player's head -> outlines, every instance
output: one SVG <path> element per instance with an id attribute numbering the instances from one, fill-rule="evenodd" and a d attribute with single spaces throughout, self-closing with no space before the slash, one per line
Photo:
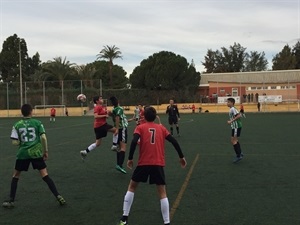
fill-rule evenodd
<path id="1" fill-rule="evenodd" d="M 21 112 L 24 117 L 26 117 L 31 116 L 32 112 L 32 106 L 29 104 L 24 104 L 21 108 Z"/>
<path id="2" fill-rule="evenodd" d="M 153 122 L 156 118 L 157 114 L 155 108 L 151 107 L 153 106 L 149 106 L 145 108 L 144 115 L 145 119 L 149 122 Z"/>
<path id="3" fill-rule="evenodd" d="M 233 106 L 235 103 L 235 99 L 233 98 L 228 98 L 227 101 L 227 106 Z"/>
<path id="4" fill-rule="evenodd" d="M 111 104 L 115 107 L 118 106 L 119 102 L 118 104 L 118 100 L 115 96 L 111 96 L 113 97 L 110 97 Z"/>
<path id="5" fill-rule="evenodd" d="M 102 96 L 94 96 L 93 99 L 94 104 L 102 103 Z"/>
<path id="6" fill-rule="evenodd" d="M 139 104 L 138 107 L 141 111 L 143 109 L 143 105 L 141 104 Z"/>
<path id="7" fill-rule="evenodd" d="M 172 99 L 171 98 L 169 102 L 171 106 L 172 105 L 174 104 L 174 100 Z"/>

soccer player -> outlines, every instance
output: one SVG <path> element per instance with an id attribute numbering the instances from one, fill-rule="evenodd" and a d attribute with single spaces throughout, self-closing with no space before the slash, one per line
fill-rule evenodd
<path id="1" fill-rule="evenodd" d="M 56 109 L 55 108 L 51 108 L 50 113 L 50 122 L 55 122 L 56 113 Z"/>
<path id="2" fill-rule="evenodd" d="M 241 115 L 238 111 L 234 106 L 235 102 L 235 99 L 233 98 L 228 98 L 227 101 L 227 105 L 230 109 L 229 112 L 229 118 L 231 119 L 226 122 L 230 125 L 231 125 L 232 130 L 231 133 L 231 142 L 233 146 L 236 156 L 233 162 L 236 163 L 243 159 L 243 154 L 241 150 L 240 144 L 238 140 L 238 136 L 239 138 L 241 133 L 242 128 Z"/>
<path id="3" fill-rule="evenodd" d="M 167 129 L 162 125 L 154 123 L 156 116 L 156 110 L 152 107 L 145 107 L 145 116 L 146 122 L 136 127 L 134 133 L 133 139 L 131 143 L 127 164 L 128 168 L 132 169 L 133 165 L 133 157 L 138 140 L 140 137 L 139 156 L 137 166 L 134 171 L 124 198 L 123 207 L 123 215 L 120 221 L 119 225 L 128 225 L 128 218 L 133 201 L 135 192 L 140 182 L 146 182 L 149 178 L 149 184 L 156 184 L 157 191 L 159 196 L 162 216 L 165 225 L 170 225 L 169 206 L 169 202 L 167 196 L 164 170 L 165 162 L 165 139 L 172 143 L 178 154 L 180 159 L 180 163 L 182 168 L 186 167 L 186 162 L 180 146 L 173 136 L 172 137 Z"/>
<path id="4" fill-rule="evenodd" d="M 48 151 L 47 140 L 44 127 L 41 121 L 32 118 L 32 106 L 28 104 L 24 104 L 21 108 L 21 112 L 23 116 L 21 120 L 14 124 L 11 134 L 12 144 L 18 147 L 17 157 L 15 165 L 15 168 L 11 182 L 11 186 L 9 200 L 3 202 L 3 207 L 8 208 L 13 208 L 17 189 L 18 182 L 22 171 L 28 171 L 29 165 L 32 164 L 33 169 L 38 169 L 42 178 L 47 184 L 49 188 L 61 206 L 67 203 L 59 193 L 53 181 L 49 176 L 46 167 L 47 167 L 45 162 L 48 158 Z"/>
<path id="5" fill-rule="evenodd" d="M 145 123 L 144 113 L 144 109 L 143 105 L 139 104 L 141 105 L 138 105 L 139 111 L 139 119 L 137 125 L 139 125 Z"/>
<path id="6" fill-rule="evenodd" d="M 128 122 L 123 108 L 120 106 L 117 98 L 113 96 L 114 97 L 109 97 L 111 102 L 114 107 L 112 111 L 112 115 L 114 123 L 115 128 L 118 130 L 118 138 L 117 143 L 119 146 L 119 150 L 117 152 L 117 162 L 116 169 L 121 172 L 125 174 L 127 173 L 123 166 L 125 155 L 127 139 L 127 132 Z M 116 144 L 116 143 L 114 143 L 112 144 Z"/>
<path id="7" fill-rule="evenodd" d="M 242 102 L 240 105 L 240 111 L 241 117 L 247 118 L 246 117 L 244 110 L 244 106 Z"/>
<path id="8" fill-rule="evenodd" d="M 173 134 L 173 125 L 177 126 L 176 127 L 177 135 L 180 136 L 179 131 L 179 127 L 178 122 L 180 119 L 180 117 L 177 105 L 175 103 L 174 105 L 174 100 L 171 99 L 169 103 L 171 104 L 167 107 L 166 114 L 168 114 L 168 120 L 170 127 L 170 132 L 172 136 Z"/>
<path id="9" fill-rule="evenodd" d="M 111 125 L 107 124 L 106 120 L 109 116 L 106 109 L 102 104 L 103 104 L 103 100 L 101 96 L 96 96 L 92 99 L 95 105 L 94 110 L 94 130 L 96 138 L 96 142 L 90 145 L 84 150 L 80 151 L 81 156 L 83 160 L 85 159 L 88 153 L 89 153 L 97 147 L 101 145 L 102 138 L 106 137 L 107 136 L 107 132 L 111 132 L 115 135 L 119 134 L 118 133 L 118 130 L 114 127 Z"/>

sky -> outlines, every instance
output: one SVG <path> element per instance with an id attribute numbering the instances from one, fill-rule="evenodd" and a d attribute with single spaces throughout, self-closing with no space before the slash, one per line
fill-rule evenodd
<path id="1" fill-rule="evenodd" d="M 66 58 L 69 62 L 80 65 L 95 62 L 97 55 L 106 45 L 118 47 L 122 53 L 122 59 L 116 59 L 113 63 L 122 67 L 130 75 L 135 67 L 139 66 L 142 60 L 146 59 L 150 56 L 161 51 L 169 51 L 186 58 L 189 63 L 193 60 L 198 72 L 206 71 L 202 64 L 208 49 L 219 50 L 223 47 L 228 48 L 237 42 L 246 48 L 246 52 L 255 51 L 264 53 L 269 62 L 268 68 L 272 69 L 272 58 L 283 49 L 287 43 L 292 48 L 300 38 L 300 0 L 205 0 L 69 0 L 0 0 L 0 52 L 3 43 L 8 37 L 16 34 L 26 41 L 30 58 L 38 52 L 43 63 L 56 57 Z"/>

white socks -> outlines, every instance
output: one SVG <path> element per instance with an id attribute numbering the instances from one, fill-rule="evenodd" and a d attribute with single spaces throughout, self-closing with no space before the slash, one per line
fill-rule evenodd
<path id="1" fill-rule="evenodd" d="M 91 144 L 88 148 L 89 152 L 90 151 L 94 150 L 97 146 L 96 147 L 96 143 Z"/>
<path id="2" fill-rule="evenodd" d="M 166 224 L 170 223 L 169 208 L 169 203 L 168 198 L 164 198 L 160 200 L 161 207 L 161 211 L 164 223 L 165 224 Z"/>
<path id="3" fill-rule="evenodd" d="M 113 135 L 113 144 L 116 145 L 117 145 L 118 141 L 118 135 Z"/>
<path id="4" fill-rule="evenodd" d="M 128 216 L 130 212 L 130 210 L 134 197 L 134 192 L 127 191 L 127 193 L 125 195 L 123 205 L 123 216 Z"/>

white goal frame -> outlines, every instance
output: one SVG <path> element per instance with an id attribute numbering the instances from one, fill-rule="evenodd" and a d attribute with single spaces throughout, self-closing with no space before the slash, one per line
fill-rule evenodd
<path id="1" fill-rule="evenodd" d="M 65 116 L 66 110 L 66 106 L 64 105 L 35 105 L 33 115 L 36 116 L 50 116 L 50 108 L 61 109 L 56 111 L 56 115 L 61 116 Z"/>
<path id="2" fill-rule="evenodd" d="M 296 103 L 297 105 L 298 111 L 300 111 L 300 99 L 285 99 L 287 100 L 282 100 L 282 103 L 288 104 L 291 103 Z"/>

